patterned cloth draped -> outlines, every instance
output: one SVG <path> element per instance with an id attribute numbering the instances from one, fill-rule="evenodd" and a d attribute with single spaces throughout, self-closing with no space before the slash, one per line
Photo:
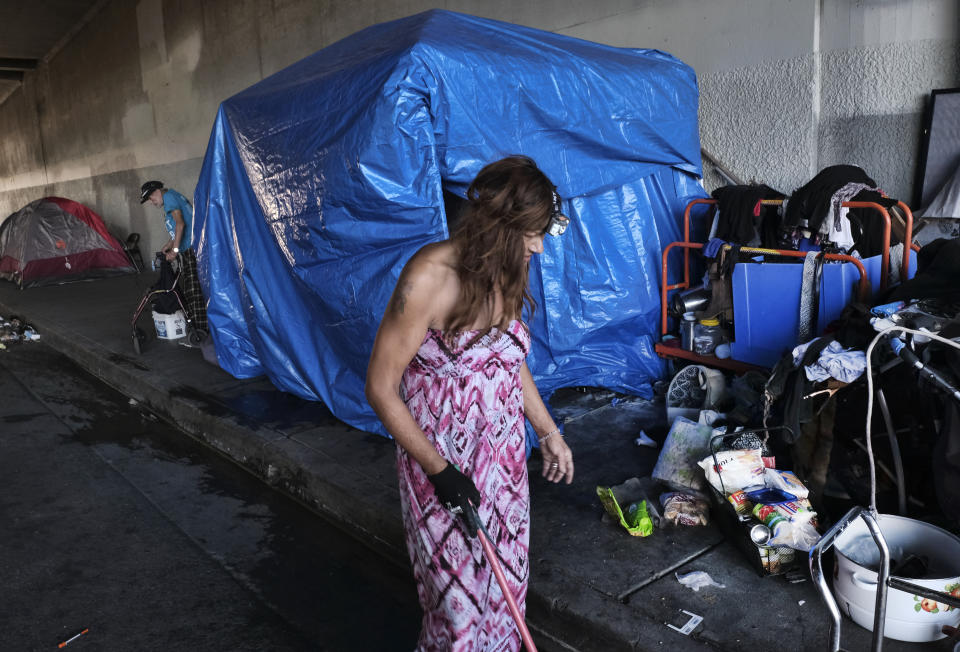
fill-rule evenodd
<path id="1" fill-rule="evenodd" d="M 517 602 L 523 611 L 528 581 L 529 493 L 525 455 L 523 400 L 520 370 L 529 349 L 529 334 L 521 321 L 513 321 L 505 331 L 495 329 L 482 336 L 476 331 L 460 332 L 451 344 L 444 341 L 442 332 L 429 329 L 419 351 L 404 373 L 400 394 L 417 422 L 441 455 L 474 481 L 483 498 L 478 513 L 487 528 Z M 486 652 L 518 651 L 522 644 L 500 588 L 478 540 L 467 537 L 455 519 L 439 504 L 432 486 L 419 464 L 398 446 L 397 460 L 405 536 L 418 586 L 419 600 L 424 613 L 418 651 Z"/>
<path id="2" fill-rule="evenodd" d="M 208 326 L 205 303 L 198 277 L 196 256 L 192 249 L 188 249 L 180 253 L 181 264 L 183 268 L 180 282 L 184 304 L 193 323 L 194 328 L 208 330 Z"/>

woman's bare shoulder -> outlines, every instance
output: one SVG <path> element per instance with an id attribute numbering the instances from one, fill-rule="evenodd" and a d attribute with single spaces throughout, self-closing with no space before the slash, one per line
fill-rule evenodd
<path id="1" fill-rule="evenodd" d="M 441 285 L 456 277 L 456 265 L 455 250 L 449 240 L 425 245 L 413 255 L 404 268 L 404 275 L 412 276 L 416 280 L 431 286 L 435 289 L 437 285 Z"/>
<path id="2" fill-rule="evenodd" d="M 425 303 L 431 305 L 432 321 L 442 322 L 458 297 L 459 285 L 455 264 L 456 258 L 455 250 L 449 240 L 425 245 L 405 265 L 397 285 L 401 294 L 412 297 L 419 303 Z"/>

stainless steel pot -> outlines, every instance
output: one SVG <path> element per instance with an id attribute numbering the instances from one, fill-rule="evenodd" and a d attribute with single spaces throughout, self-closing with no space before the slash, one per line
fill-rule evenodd
<path id="1" fill-rule="evenodd" d="M 709 304 L 713 294 L 709 288 L 695 288 L 679 292 L 674 295 L 671 303 L 671 310 L 675 315 L 680 316 L 687 312 L 693 312 L 705 309 Z"/>

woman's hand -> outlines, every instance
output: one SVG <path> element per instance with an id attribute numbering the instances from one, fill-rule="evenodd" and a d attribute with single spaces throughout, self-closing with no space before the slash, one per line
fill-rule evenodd
<path id="1" fill-rule="evenodd" d="M 565 479 L 566 484 L 571 484 L 574 474 L 574 468 L 572 452 L 559 432 L 555 432 L 541 440 L 540 448 L 543 460 L 542 476 L 551 482 L 557 483 Z"/>

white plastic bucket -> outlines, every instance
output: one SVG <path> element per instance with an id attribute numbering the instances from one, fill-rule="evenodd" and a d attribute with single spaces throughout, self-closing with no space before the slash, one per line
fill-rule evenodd
<path id="1" fill-rule="evenodd" d="M 157 338 L 162 339 L 173 340 L 182 338 L 186 336 L 186 320 L 182 311 L 179 310 L 172 314 L 164 314 L 152 312 Z"/>

